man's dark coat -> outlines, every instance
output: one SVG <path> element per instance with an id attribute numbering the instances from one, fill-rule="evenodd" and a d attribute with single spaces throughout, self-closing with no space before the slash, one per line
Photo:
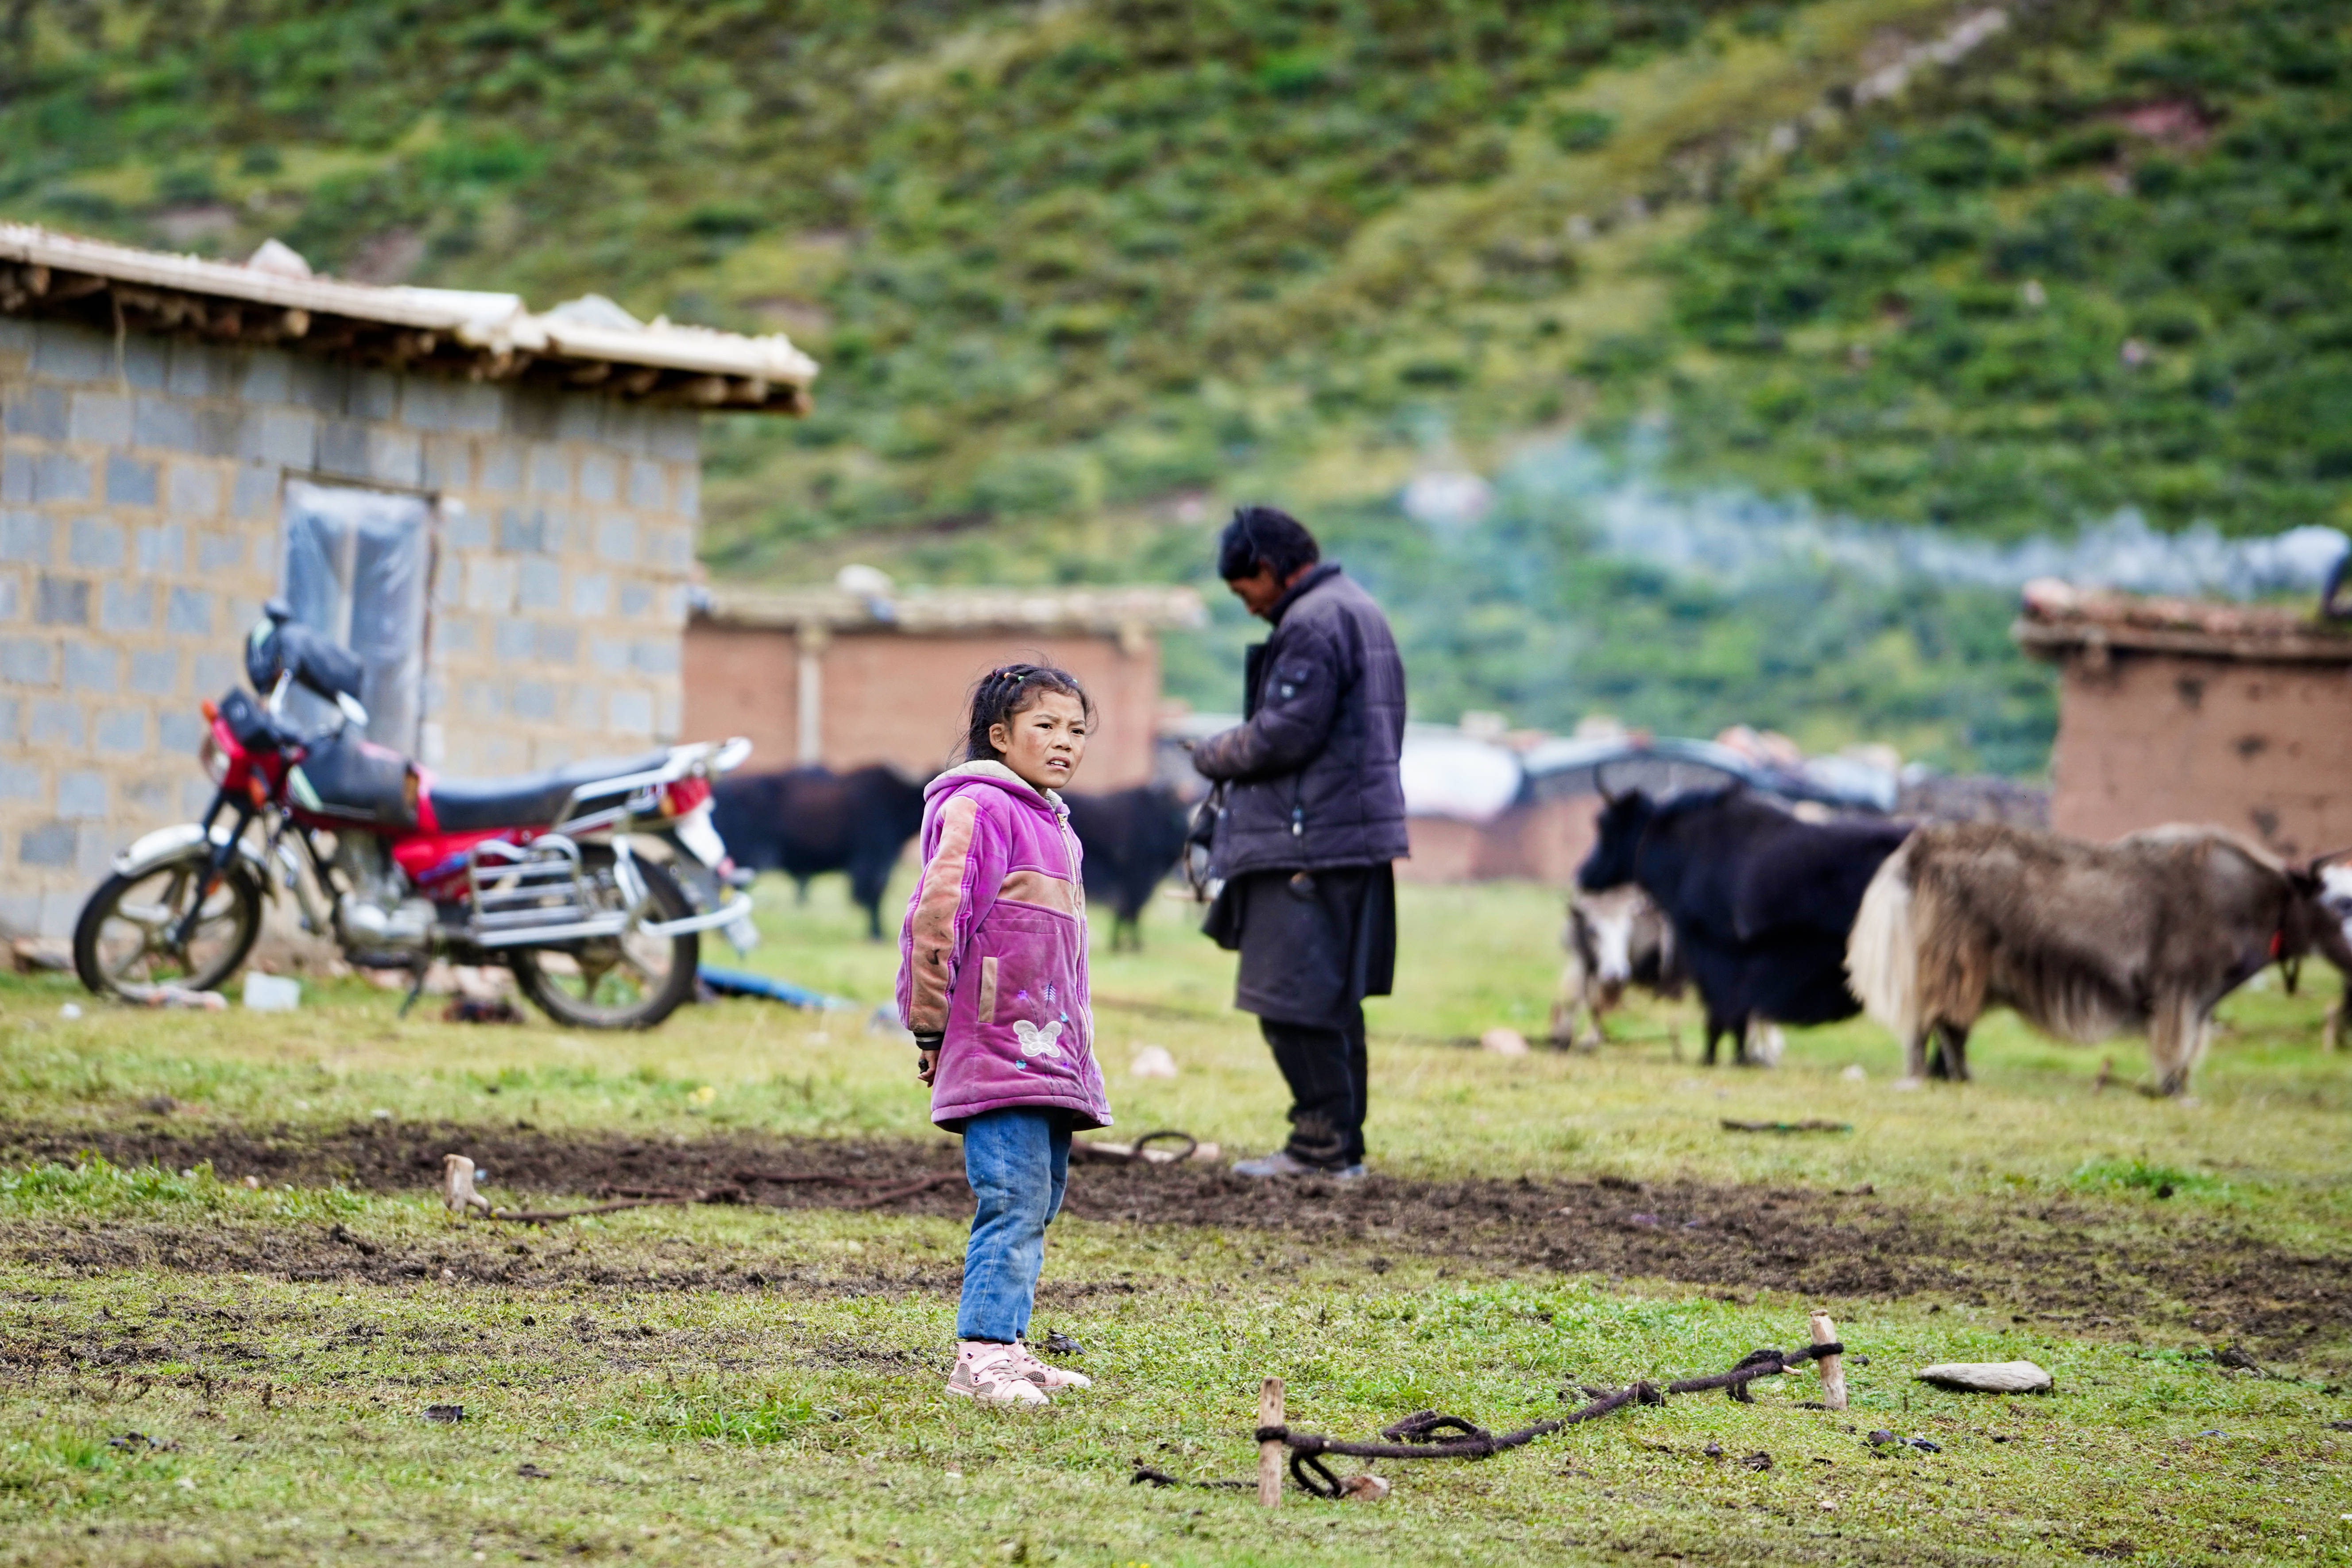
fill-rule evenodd
<path id="1" fill-rule="evenodd" d="M 1399 763 L 1405 717 L 1405 673 L 1388 623 L 1371 598 L 1334 563 L 1319 563 L 1309 570 L 1276 605 L 1270 638 L 1249 650 L 1245 678 L 1245 723 L 1200 743 L 1192 758 L 1198 773 L 1226 784 L 1223 813 L 1217 825 L 1212 856 L 1214 874 L 1228 879 L 1258 868 L 1307 869 L 1381 864 L 1407 855 L 1408 844 Z"/>

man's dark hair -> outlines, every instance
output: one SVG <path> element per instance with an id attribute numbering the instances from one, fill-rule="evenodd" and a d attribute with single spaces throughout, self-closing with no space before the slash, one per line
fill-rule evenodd
<path id="1" fill-rule="evenodd" d="M 1309 531 L 1289 514 L 1273 507 L 1253 505 L 1238 508 L 1220 536 L 1218 574 L 1227 582 L 1255 575 L 1262 563 L 1279 579 L 1286 579 L 1294 571 L 1319 561 L 1319 546 Z"/>
<path id="2" fill-rule="evenodd" d="M 1095 718 L 1095 708 L 1080 683 L 1066 670 L 1045 664 L 1016 663 L 999 667 L 982 678 L 972 689 L 970 703 L 970 720 L 966 745 L 966 761 L 1003 761 L 1003 754 L 994 746 L 989 735 L 994 724 L 1009 721 L 1032 707 L 1047 692 L 1057 692 L 1077 700 L 1089 726 Z"/>

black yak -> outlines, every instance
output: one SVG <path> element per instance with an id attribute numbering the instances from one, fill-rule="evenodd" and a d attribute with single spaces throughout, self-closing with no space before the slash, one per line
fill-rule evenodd
<path id="1" fill-rule="evenodd" d="M 893 868 L 907 843 L 920 828 L 924 801 L 921 787 L 878 763 L 837 775 L 821 766 L 724 778 L 714 784 L 713 823 L 736 863 L 754 870 L 779 870 L 795 879 L 803 898 L 810 877 L 832 871 L 848 872 L 854 901 L 867 912 L 871 939 L 883 940 L 878 904 Z"/>
<path id="2" fill-rule="evenodd" d="M 1111 942 L 1114 951 L 1124 945 L 1141 950 L 1139 915 L 1157 886 L 1176 865 L 1184 848 L 1188 826 L 1185 810 L 1173 793 L 1164 786 L 1150 785 L 1096 795 L 1066 795 L 1071 826 L 1082 844 L 1084 881 L 1090 900 L 1108 900 L 1116 913 Z"/>
<path id="3" fill-rule="evenodd" d="M 1911 830 L 1907 825 L 1876 820 L 1807 823 L 1738 785 L 1656 803 L 1638 792 L 1609 797 L 1598 820 L 1598 842 L 1579 872 L 1579 886 L 1589 892 L 1635 882 L 1658 904 L 1673 928 L 1684 968 L 1697 987 L 1706 1011 L 1706 1060 L 1714 1063 L 1719 1036 L 1732 1035 L 1739 1061 L 1752 1061 L 1748 1040 L 1768 1024 L 1811 1025 L 1837 1021 L 1861 1011 L 1843 975 L 1847 937 L 1872 875 Z"/>

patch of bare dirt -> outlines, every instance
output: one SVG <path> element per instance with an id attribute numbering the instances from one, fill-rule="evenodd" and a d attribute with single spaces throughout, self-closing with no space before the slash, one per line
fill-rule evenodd
<path id="1" fill-rule="evenodd" d="M 2344 1257 L 2295 1252 L 2189 1208 L 2146 1202 L 2001 1204 L 1754 1186 L 1517 1179 L 1258 1184 L 1206 1167 L 1075 1164 L 1067 1211 L 1090 1221 L 1249 1230 L 1279 1243 L 1286 1268 L 1308 1257 L 1381 1270 L 1389 1253 L 1442 1258 L 1460 1265 L 1654 1279 L 1717 1289 L 1783 1290 L 1830 1300 L 1920 1297 L 1999 1310 L 2069 1332 L 2161 1325 L 2291 1351 L 2336 1338 L 2352 1320 L 2352 1271 Z M 100 1130 L 0 1125 L 0 1159 L 18 1163 L 100 1154 L 119 1164 L 184 1168 L 208 1161 L 223 1179 L 416 1192 L 436 1187 L 445 1153 L 465 1152 L 489 1170 L 493 1194 L 568 1194 L 583 1201 L 652 1192 L 705 1193 L 719 1200 L 787 1208 L 856 1207 L 962 1218 L 971 1203 L 953 1142 L 792 1140 L 730 1133 L 679 1142 L 607 1132 L 400 1122 L 262 1131 L 144 1124 Z M 561 1231 L 475 1226 L 431 1246 L 404 1248 L 352 1235 L 201 1230 L 142 1221 L 16 1238 L 56 1261 L 89 1269 L 128 1263 L 390 1282 L 453 1276 L 529 1286 L 565 1279 L 645 1289 L 791 1286 L 835 1293 L 954 1288 L 954 1260 L 899 1274 L 776 1265 L 772 1254 L 686 1253 L 647 1278 L 646 1264 L 571 1247 Z M 855 1185 L 781 1178 L 845 1177 Z"/>

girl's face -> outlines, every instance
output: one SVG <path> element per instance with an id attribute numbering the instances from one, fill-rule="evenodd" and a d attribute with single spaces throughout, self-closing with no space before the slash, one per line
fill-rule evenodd
<path id="1" fill-rule="evenodd" d="M 990 740 L 1008 767 L 1021 779 L 1039 789 L 1066 787 L 1082 759 L 1088 728 L 1084 709 L 1076 699 L 1062 692 L 1045 691 L 1028 708 L 990 728 Z"/>

